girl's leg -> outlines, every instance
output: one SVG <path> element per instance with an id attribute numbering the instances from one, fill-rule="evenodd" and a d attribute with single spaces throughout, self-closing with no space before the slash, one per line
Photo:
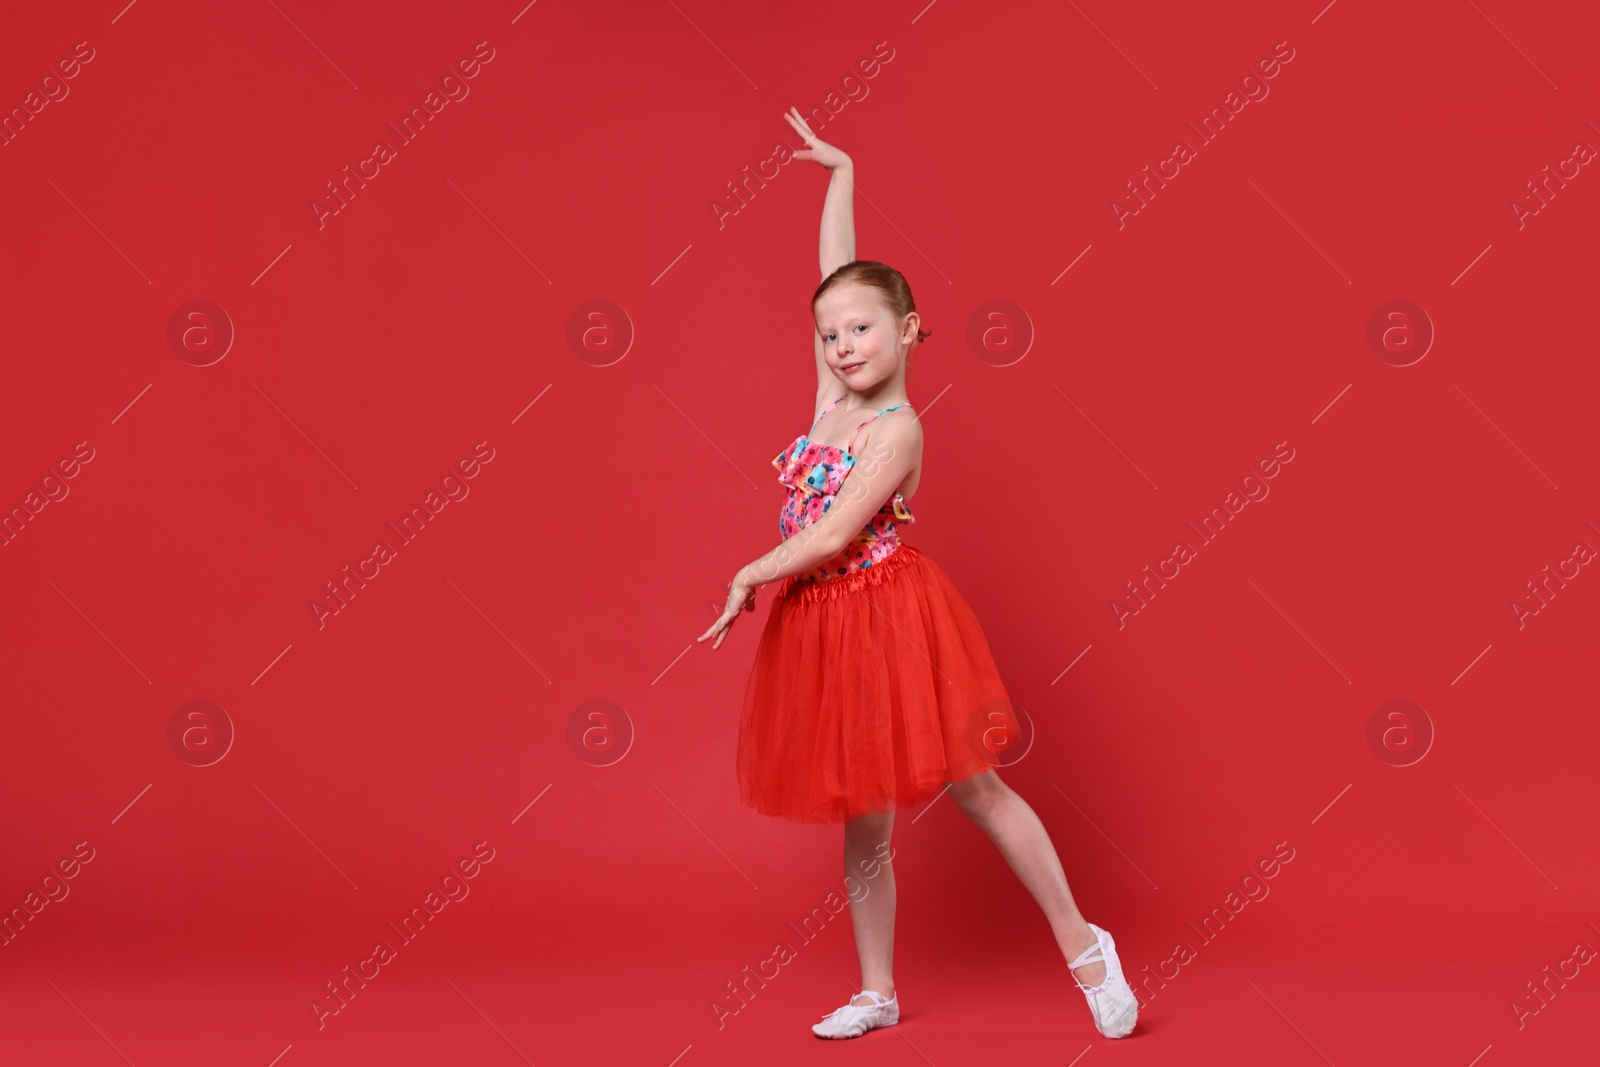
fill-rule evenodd
<path id="1" fill-rule="evenodd" d="M 992 769 L 950 786 L 953 798 L 967 816 L 992 839 L 1046 915 L 1059 946 L 1068 962 L 1096 943 L 1096 938 L 1079 912 L 1067 884 L 1059 858 L 1042 823 L 1028 804 L 1000 780 Z M 1082 984 L 1094 987 L 1105 979 L 1105 963 L 1092 961 L 1073 972 Z"/>
<path id="2" fill-rule="evenodd" d="M 895 996 L 892 974 L 893 928 L 896 903 L 895 881 L 892 865 L 883 858 L 889 853 L 884 846 L 890 837 L 894 816 L 892 811 L 862 815 L 847 821 L 844 828 L 844 867 L 851 898 L 850 909 L 861 971 L 863 990 L 873 990 L 891 998 Z M 870 999 L 859 995 L 850 1002 L 857 1005 L 871 1004 Z"/>

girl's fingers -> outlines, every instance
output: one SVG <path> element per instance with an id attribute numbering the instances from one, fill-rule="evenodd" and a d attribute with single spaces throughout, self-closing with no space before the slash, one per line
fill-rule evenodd
<path id="1" fill-rule="evenodd" d="M 796 130 L 809 142 L 815 140 L 815 136 L 796 108 L 791 107 L 790 112 L 784 116 Z"/>

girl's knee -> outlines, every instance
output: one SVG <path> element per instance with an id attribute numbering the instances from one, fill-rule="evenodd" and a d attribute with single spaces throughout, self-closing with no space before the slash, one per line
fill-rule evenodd
<path id="1" fill-rule="evenodd" d="M 867 813 L 847 820 L 844 825 L 844 830 L 847 840 L 856 842 L 886 840 L 892 831 L 894 816 L 893 811 Z"/>
<path id="2" fill-rule="evenodd" d="M 951 783 L 952 797 L 965 814 L 972 818 L 979 818 L 987 814 L 1004 794 L 1006 788 L 993 770 L 988 770 L 959 782 Z"/>

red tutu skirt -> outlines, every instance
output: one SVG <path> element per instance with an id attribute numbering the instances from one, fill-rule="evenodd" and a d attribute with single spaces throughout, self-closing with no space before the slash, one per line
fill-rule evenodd
<path id="1" fill-rule="evenodd" d="M 1019 723 L 976 617 L 943 570 L 922 552 L 903 543 L 893 554 L 867 568 L 821 582 L 782 581 L 761 635 L 744 700 L 736 759 L 742 801 L 762 813 L 810 823 L 840 822 L 861 814 L 905 808 L 943 788 L 999 765 L 1002 749 L 1020 736 Z"/>

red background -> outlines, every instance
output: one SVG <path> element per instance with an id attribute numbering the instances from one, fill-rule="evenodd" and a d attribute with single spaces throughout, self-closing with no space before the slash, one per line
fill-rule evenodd
<path id="1" fill-rule="evenodd" d="M 1599 940 L 1593 658 L 1600 582 L 1586 566 L 1520 628 L 1509 603 L 1543 570 L 1600 541 L 1594 447 L 1593 255 L 1600 180 L 1585 167 L 1520 224 L 1511 203 L 1580 142 L 1600 147 L 1593 14 L 1584 4 L 806 4 L 216 4 L 116 1 L 17 8 L 0 37 L 0 106 L 17 108 L 80 40 L 94 56 L 0 151 L 6 211 L 2 502 L 65 485 L 0 551 L 7 621 L 3 909 L 64 889 L 0 949 L 0 1017 L 9 1063 L 787 1063 L 866 1055 L 887 1063 L 1067 1063 L 1087 1049 L 1131 1063 L 1568 1063 L 1592 1057 L 1599 979 L 1587 966 L 1539 1005 L 1524 986 Z M 1035 742 L 1003 775 L 1046 822 L 1086 917 L 1114 931 L 1131 978 L 1189 941 L 1197 956 L 1149 997 L 1134 1039 L 1098 1038 L 1040 912 L 988 841 L 946 797 L 898 821 L 900 1028 L 825 1046 L 804 1029 L 857 987 L 848 912 L 807 943 L 788 927 L 842 886 L 838 830 L 766 820 L 739 805 L 731 747 L 758 626 L 745 618 L 718 652 L 697 644 L 736 568 L 774 546 L 780 495 L 769 461 L 811 419 L 811 318 L 824 171 L 795 161 L 735 202 L 727 184 L 797 138 L 780 116 L 793 105 L 856 160 L 858 253 L 904 270 L 930 330 L 908 385 L 929 441 L 909 539 L 941 562 L 974 606 Z M 320 1029 L 310 1003 L 482 841 L 495 851 L 455 902 Z M 482 441 L 494 454 L 422 535 L 320 627 L 309 604 Z M 321 226 L 309 204 L 482 41 L 494 50 L 468 88 Z M 1395 367 L 1366 342 L 1369 319 L 1388 300 L 1412 301 L 1437 333 L 1421 361 Z M 211 300 L 236 332 L 226 356 L 204 367 L 167 342 L 168 320 L 189 300 Z M 1187 531 L 1281 441 L 1295 456 L 1212 545 Z M 1295 855 L 1211 944 L 1191 929 L 1282 841 Z M 1189 130 L 1285 40 L 1294 55 L 1211 144 Z M 1182 538 L 1199 554 L 1121 629 L 1109 603 Z M 1121 226 L 1110 204 L 1183 137 L 1198 155 Z M 568 726 L 586 700 L 616 704 L 601 750 L 632 739 L 620 761 L 586 764 Z M 796 956 L 719 1026 L 711 1003 L 782 939 Z M 1368 745 L 1368 720 L 1390 699 L 1423 709 L 1389 747 Z M 191 699 L 222 710 L 174 745 L 168 727 Z M 846 104 L 839 86 L 883 42 L 892 53 Z M 94 452 L 69 481 L 43 481 L 81 441 Z M 46 881 L 81 841 L 94 852 L 69 881 Z M 974 346 L 991 300 L 1021 309 Z M 595 299 L 615 306 L 587 335 L 573 329 Z"/>

